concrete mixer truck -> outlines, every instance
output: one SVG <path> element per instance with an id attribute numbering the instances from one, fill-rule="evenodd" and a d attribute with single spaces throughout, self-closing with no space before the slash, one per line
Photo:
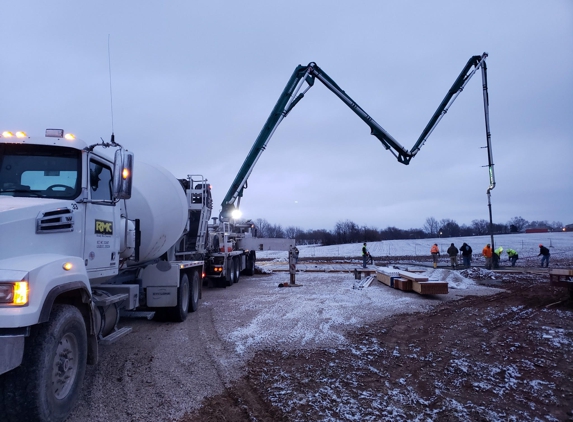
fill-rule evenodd
<path id="1" fill-rule="evenodd" d="M 129 332 L 130 327 L 118 328 L 120 316 L 141 316 L 150 318 L 157 313 L 167 320 L 184 321 L 190 311 L 196 311 L 201 294 L 205 257 L 215 267 L 215 259 L 206 254 L 208 240 L 219 239 L 218 234 L 209 235 L 207 230 L 212 204 L 208 185 L 202 176 L 192 176 L 179 180 L 165 169 L 140 162 L 134 165 L 134 155 L 115 142 L 113 135 L 110 141 L 90 145 L 59 129 L 48 129 L 44 137 L 30 137 L 22 132 L 4 132 L 0 137 L 0 417 L 2 421 L 20 420 L 64 420 L 78 397 L 86 366 L 97 362 L 99 345 L 113 342 Z M 199 244 L 204 251 L 196 251 Z"/>

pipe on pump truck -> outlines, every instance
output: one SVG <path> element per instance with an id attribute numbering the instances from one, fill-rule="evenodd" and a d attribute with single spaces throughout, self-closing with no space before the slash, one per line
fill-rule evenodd
<path id="1" fill-rule="evenodd" d="M 489 111 L 487 87 L 487 70 L 485 61 L 489 54 L 484 52 L 481 56 L 477 55 L 470 58 L 456 79 L 412 148 L 408 151 L 371 117 L 324 72 L 316 63 L 312 62 L 305 66 L 300 65 L 295 69 L 236 176 L 221 204 L 220 221 L 229 221 L 234 210 L 238 209 L 243 192 L 247 185 L 247 180 L 260 156 L 267 146 L 270 139 L 281 122 L 314 84 L 315 78 L 319 80 L 340 99 L 370 127 L 372 135 L 403 164 L 408 165 L 412 158 L 416 155 L 477 70 L 481 68 L 483 87 L 484 108 L 487 140 L 490 184 L 487 191 L 490 214 L 490 229 L 493 249 L 493 225 L 491 211 L 490 191 L 495 187 L 495 183 L 489 124 Z M 304 82 L 309 85 L 303 92 L 299 93 Z"/>

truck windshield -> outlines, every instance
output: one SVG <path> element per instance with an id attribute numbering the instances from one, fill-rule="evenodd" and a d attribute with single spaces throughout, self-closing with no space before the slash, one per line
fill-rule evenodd
<path id="1" fill-rule="evenodd" d="M 76 199 L 81 193 L 81 151 L 72 148 L 38 145 L 16 144 L 0 144 L 0 195 L 5 195 L 23 197 L 36 197 L 66 199 Z"/>

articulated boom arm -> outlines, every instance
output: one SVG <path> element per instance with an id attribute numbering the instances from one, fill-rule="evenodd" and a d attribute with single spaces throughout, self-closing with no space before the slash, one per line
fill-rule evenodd
<path id="1" fill-rule="evenodd" d="M 293 73 L 239 171 L 222 203 L 221 218 L 227 219 L 235 208 L 234 202 L 242 197 L 243 191 L 247 186 L 247 180 L 260 156 L 265 149 L 270 139 L 281 122 L 314 84 L 315 79 L 319 80 L 339 98 L 370 127 L 372 135 L 403 164 L 407 165 L 410 161 L 419 151 L 437 125 L 474 74 L 481 66 L 484 95 L 484 109 L 486 117 L 486 130 L 489 144 L 489 117 L 488 112 L 486 64 L 487 52 L 480 56 L 474 56 L 470 58 L 433 115 L 411 150 L 407 150 L 386 131 L 337 85 L 316 63 L 312 62 L 305 66 L 299 65 Z M 490 158 L 490 189 L 495 183 L 493 179 L 493 162 Z M 304 91 L 299 93 L 305 82 L 308 85 Z"/>

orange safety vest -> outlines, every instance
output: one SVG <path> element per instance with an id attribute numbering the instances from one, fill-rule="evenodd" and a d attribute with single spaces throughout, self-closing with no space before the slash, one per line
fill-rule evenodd
<path id="1" fill-rule="evenodd" d="M 437 245 L 433 245 L 431 248 L 431 254 L 437 254 L 439 253 L 439 249 Z"/>
<path id="2" fill-rule="evenodd" d="M 483 256 L 487 258 L 491 258 L 492 256 L 492 249 L 487 247 L 484 247 L 482 252 Z"/>

